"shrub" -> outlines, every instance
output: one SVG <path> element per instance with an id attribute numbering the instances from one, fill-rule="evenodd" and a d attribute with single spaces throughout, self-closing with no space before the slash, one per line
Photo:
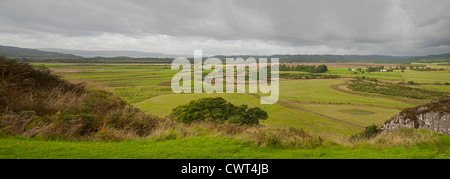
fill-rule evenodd
<path id="1" fill-rule="evenodd" d="M 233 123 L 241 125 L 258 125 L 260 120 L 265 120 L 268 118 L 268 114 L 264 111 L 259 108 L 250 108 L 246 105 L 236 106 L 228 102 L 224 99 L 220 97 L 215 98 L 202 98 L 198 100 L 189 102 L 190 103 L 186 105 L 182 105 L 177 107 L 172 111 L 171 116 L 174 119 L 185 123 L 189 123 L 195 121 L 209 121 L 226 122 Z"/>
<path id="2" fill-rule="evenodd" d="M 349 140 L 353 142 L 358 140 L 365 139 L 370 139 L 376 136 L 380 131 L 376 125 L 371 125 L 367 127 L 366 127 L 364 131 L 351 136 Z"/>

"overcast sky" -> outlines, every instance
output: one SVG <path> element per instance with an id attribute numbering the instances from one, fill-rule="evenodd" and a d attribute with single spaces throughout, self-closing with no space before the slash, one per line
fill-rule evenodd
<path id="1" fill-rule="evenodd" d="M 311 0 L 307 1 L 295 0 L 163 0 L 0 0 L 0 45 L 16 46 L 30 48 L 58 48 L 88 50 L 127 50 L 181 54 L 192 54 L 194 49 L 202 49 L 204 54 L 212 55 L 301 54 L 365 54 L 400 55 L 424 55 L 450 52 L 450 0 Z"/>

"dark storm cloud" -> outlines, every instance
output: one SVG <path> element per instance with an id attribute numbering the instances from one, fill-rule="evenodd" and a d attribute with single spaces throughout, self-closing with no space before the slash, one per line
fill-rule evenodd
<path id="1" fill-rule="evenodd" d="M 141 49 L 149 49 L 177 51 L 184 54 L 189 49 L 204 48 L 215 53 L 235 53 L 247 53 L 252 54 L 261 52 L 272 53 L 340 53 L 411 55 L 424 55 L 430 53 L 445 53 L 450 51 L 450 19 L 450 0 L 437 0 L 433 1 L 421 0 L 331 0 L 327 1 L 321 0 L 308 1 L 290 0 L 276 1 L 270 0 L 233 0 L 227 1 L 195 0 L 191 1 L 175 0 L 146 1 L 130 0 L 71 0 L 67 1 L 55 0 L 2 0 L 0 8 L 0 43 L 25 46 L 50 45 L 66 48 L 85 48 L 89 42 L 89 48 L 110 49 L 133 48 L 133 44 Z"/>

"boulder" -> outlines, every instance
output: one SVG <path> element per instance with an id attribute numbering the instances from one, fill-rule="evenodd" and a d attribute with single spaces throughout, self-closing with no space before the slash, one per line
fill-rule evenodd
<path id="1" fill-rule="evenodd" d="M 446 100 L 435 101 L 431 102 L 431 103 L 415 107 L 416 108 L 408 108 L 402 111 L 396 116 L 385 122 L 381 129 L 384 132 L 405 128 L 425 129 L 450 135 L 450 99 L 444 99 Z"/>

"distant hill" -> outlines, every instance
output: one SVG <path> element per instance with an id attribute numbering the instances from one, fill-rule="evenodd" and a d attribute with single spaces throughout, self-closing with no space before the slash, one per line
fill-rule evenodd
<path id="1" fill-rule="evenodd" d="M 269 56 L 250 56 L 257 58 L 279 58 L 280 62 L 396 62 L 408 60 L 414 58 L 418 58 L 420 57 L 397 56 L 375 55 L 273 55 Z M 239 56 L 214 56 L 221 59 L 224 58 L 235 58 Z M 244 55 L 240 57 L 246 58 Z"/>
<path id="2" fill-rule="evenodd" d="M 170 54 L 158 53 L 147 52 L 135 51 L 99 51 L 77 50 L 66 49 L 48 48 L 42 48 L 41 51 L 55 52 L 68 54 L 72 54 L 80 56 L 87 58 L 98 57 L 121 57 L 142 58 L 169 58 L 186 57 L 193 56 L 191 55 Z"/>
<path id="3" fill-rule="evenodd" d="M 0 45 L 0 55 L 3 55 L 12 58 L 39 58 L 52 59 L 59 58 L 57 59 L 66 58 L 80 58 L 82 57 L 70 54 L 69 54 L 54 52 L 42 51 L 34 49 L 22 48 L 17 47 L 5 46 Z"/>
<path id="4" fill-rule="evenodd" d="M 32 49 L 4 46 L 0 46 L 0 56 L 4 55 L 11 58 L 21 59 L 22 62 L 50 62 L 54 63 L 58 62 L 69 63 L 171 63 L 175 57 L 188 57 L 192 61 L 192 55 L 174 54 L 155 53 L 135 51 L 94 51 L 44 48 L 36 50 L 37 49 Z M 445 54 L 440 54 L 424 56 L 400 56 L 378 55 L 275 55 L 267 56 L 245 55 L 240 56 L 236 55 L 227 56 L 221 55 L 213 56 L 220 59 L 243 57 L 245 59 L 250 57 L 259 58 L 279 58 L 281 62 L 336 62 L 360 62 L 383 63 L 409 64 L 412 62 L 435 63 L 450 64 L 450 53 Z"/>
<path id="5" fill-rule="evenodd" d="M 442 62 L 450 63 L 450 53 L 448 53 L 446 54 L 430 55 L 426 56 L 413 58 L 411 61 L 417 62 L 432 63 L 444 63 Z"/>
<path id="6" fill-rule="evenodd" d="M 384 63 L 401 63 L 408 64 L 412 62 L 435 63 L 446 63 L 450 62 L 450 53 L 446 53 L 448 54 L 443 54 L 423 56 L 400 56 L 378 55 L 282 55 L 260 56 L 225 56 L 221 55 L 213 56 L 220 59 L 241 57 L 246 59 L 250 57 L 259 58 L 279 58 L 280 62 L 341 62 L 361 62 Z"/>

